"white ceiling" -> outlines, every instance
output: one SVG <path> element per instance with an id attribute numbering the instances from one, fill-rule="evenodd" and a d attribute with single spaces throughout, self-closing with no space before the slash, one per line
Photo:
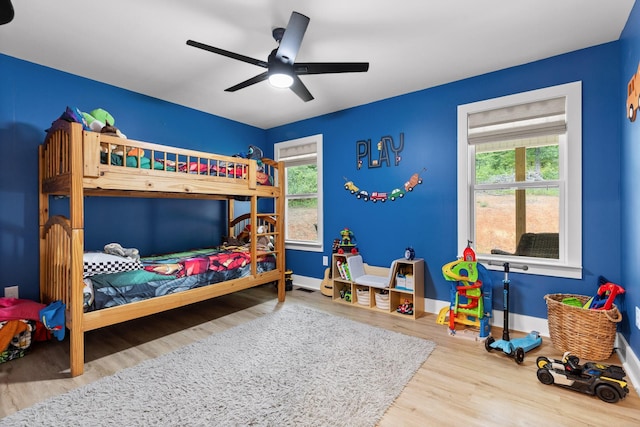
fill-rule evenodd
<path id="1" fill-rule="evenodd" d="M 619 39 L 635 0 L 456 0 L 315 0 L 112 0 L 106 3 L 77 0 L 13 0 L 15 19 L 8 24 L 0 26 L 0 53 L 57 69 L 265 129 L 407 93 Z M 264 61 L 277 45 L 270 34 L 274 27 L 285 27 L 293 10 L 309 16 L 310 20 L 296 62 L 370 62 L 368 73 L 309 75 L 300 77 L 316 99 L 304 104 L 291 90 L 273 88 L 265 81 L 232 93 L 223 90 L 262 72 L 263 68 L 188 46 L 185 40 L 190 39 Z"/>

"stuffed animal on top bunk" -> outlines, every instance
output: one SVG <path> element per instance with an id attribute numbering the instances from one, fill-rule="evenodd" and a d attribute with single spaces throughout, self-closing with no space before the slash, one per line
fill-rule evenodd
<path id="1" fill-rule="evenodd" d="M 126 139 L 126 135 L 122 133 L 119 129 L 115 127 L 115 118 L 110 113 L 103 109 L 97 108 L 88 113 L 84 112 L 82 114 L 89 127 L 92 131 L 106 134 Z"/>

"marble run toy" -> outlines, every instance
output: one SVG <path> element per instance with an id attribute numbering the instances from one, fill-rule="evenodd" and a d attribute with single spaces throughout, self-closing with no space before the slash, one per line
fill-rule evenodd
<path id="1" fill-rule="evenodd" d="M 461 259 L 445 264 L 442 268 L 444 278 L 448 281 L 454 281 L 458 283 L 451 286 L 451 302 L 449 307 L 445 307 L 441 310 L 437 319 L 437 324 L 448 324 L 450 334 L 455 335 L 456 324 L 479 327 L 479 338 L 488 337 L 490 330 L 489 319 L 491 315 L 491 284 L 486 269 L 476 261 L 475 253 L 469 243 Z"/>

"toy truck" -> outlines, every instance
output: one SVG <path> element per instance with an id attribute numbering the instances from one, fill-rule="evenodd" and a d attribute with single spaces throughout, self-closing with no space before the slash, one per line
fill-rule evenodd
<path id="1" fill-rule="evenodd" d="M 588 362 L 583 365 L 579 365 L 579 357 L 566 352 L 561 360 L 551 360 L 545 357 L 538 357 L 536 363 L 538 368 L 537 375 L 540 382 L 547 385 L 555 385 L 584 393 L 590 395 L 595 395 L 605 402 L 610 403 L 615 403 L 625 398 L 629 391 L 628 385 L 624 378 L 626 374 L 622 367 L 618 366 L 592 362 Z"/>

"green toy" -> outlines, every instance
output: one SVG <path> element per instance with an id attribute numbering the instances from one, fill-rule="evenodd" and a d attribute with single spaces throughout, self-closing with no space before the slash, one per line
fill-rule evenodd
<path id="1" fill-rule="evenodd" d="M 115 119 L 110 113 L 103 109 L 99 108 L 95 109 L 88 113 L 84 112 L 82 114 L 91 130 L 96 132 L 100 132 L 103 127 L 108 125 L 113 126 L 115 125 Z"/>

